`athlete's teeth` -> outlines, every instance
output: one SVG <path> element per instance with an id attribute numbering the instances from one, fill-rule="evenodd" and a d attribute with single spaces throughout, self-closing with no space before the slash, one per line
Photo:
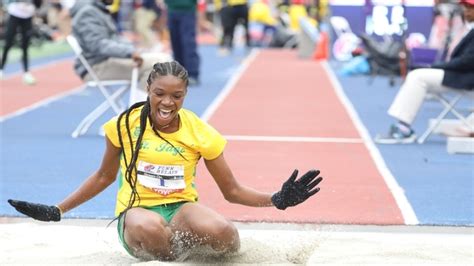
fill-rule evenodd
<path id="1" fill-rule="evenodd" d="M 160 111 L 161 116 L 165 117 L 165 118 L 169 116 L 171 113 L 171 111 L 167 111 L 161 110 Z"/>

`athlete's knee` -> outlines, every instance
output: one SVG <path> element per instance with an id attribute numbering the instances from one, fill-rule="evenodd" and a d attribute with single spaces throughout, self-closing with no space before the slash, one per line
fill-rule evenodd
<path id="1" fill-rule="evenodd" d="M 162 239 L 171 237 L 171 231 L 166 225 L 166 223 L 162 217 L 158 216 L 149 216 L 145 215 L 141 210 L 137 209 L 132 209 L 127 212 L 125 231 L 126 230 L 127 234 L 131 236 L 139 241 L 144 241 L 144 239 L 153 238 L 158 238 Z"/>
<path id="2" fill-rule="evenodd" d="M 144 217 L 135 217 L 135 219 L 127 219 L 127 223 L 125 229 L 125 238 L 127 243 L 136 257 L 145 260 L 155 259 L 166 260 L 173 260 L 171 249 L 171 244 L 172 232 L 163 220 L 157 219 L 152 219 Z"/>
<path id="3" fill-rule="evenodd" d="M 212 229 L 211 233 L 217 241 L 217 245 L 215 245 L 215 249 L 216 248 L 223 251 L 237 250 L 239 248 L 240 244 L 239 234 L 237 229 L 232 223 L 227 221 L 222 221 L 224 222 L 219 222 L 214 225 Z"/>
<path id="4" fill-rule="evenodd" d="M 158 221 L 142 220 L 144 221 L 138 221 L 130 225 L 126 225 L 129 232 L 134 234 L 141 238 L 155 238 L 153 239 L 160 238 L 170 238 L 171 234 L 171 232 L 169 228 L 168 228 L 160 222 Z"/>

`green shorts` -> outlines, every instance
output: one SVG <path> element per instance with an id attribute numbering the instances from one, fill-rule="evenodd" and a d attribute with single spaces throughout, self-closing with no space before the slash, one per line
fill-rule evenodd
<path id="1" fill-rule="evenodd" d="M 169 223 L 179 210 L 182 205 L 187 202 L 184 201 L 180 202 L 172 203 L 168 204 L 164 204 L 150 207 L 142 207 L 152 211 L 158 214 L 165 219 L 166 222 Z M 125 224 L 124 224 L 126 212 L 122 212 L 118 217 L 118 221 L 117 228 L 120 241 L 122 245 L 130 255 L 134 256 L 130 249 L 126 243 L 124 237 Z"/>

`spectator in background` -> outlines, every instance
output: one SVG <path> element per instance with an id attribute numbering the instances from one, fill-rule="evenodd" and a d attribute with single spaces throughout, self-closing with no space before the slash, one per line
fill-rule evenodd
<path id="1" fill-rule="evenodd" d="M 272 13 L 272 9 L 270 6 L 269 0 L 256 0 L 250 5 L 249 14 L 249 22 L 253 25 L 260 25 L 262 29 L 260 37 L 255 40 L 253 40 L 256 45 L 265 47 L 269 46 L 272 37 L 275 31 L 276 31 L 277 21 Z"/>
<path id="2" fill-rule="evenodd" d="M 174 59 L 184 66 L 187 70 L 189 75 L 189 86 L 195 86 L 199 85 L 200 59 L 197 49 L 196 33 L 197 27 L 197 0 L 165 0 L 167 7 L 167 12 L 168 26 L 170 34 L 171 43 Z"/>
<path id="3" fill-rule="evenodd" d="M 120 21 L 120 13 L 121 1 L 119 0 L 113 0 L 111 5 L 108 6 L 108 9 L 116 25 L 117 29 L 118 32 L 122 32 L 122 29 Z M 82 0 L 78 0 L 80 1 Z"/>
<path id="4" fill-rule="evenodd" d="M 201 33 L 208 33 L 212 31 L 212 23 L 207 19 L 206 14 L 207 8 L 207 4 L 205 0 L 199 0 L 197 1 L 198 17 L 197 16 L 198 32 Z"/>
<path id="5" fill-rule="evenodd" d="M 134 67 L 139 67 L 139 88 L 146 88 L 148 74 L 152 69 L 154 63 L 161 62 L 170 61 L 171 57 L 167 54 L 161 53 L 152 53 L 140 54 L 131 42 L 121 37 L 117 31 L 116 26 L 107 8 L 114 0 L 94 0 L 90 3 L 81 0 L 76 2 L 71 11 L 73 20 L 72 23 L 73 34 L 77 39 L 83 50 L 84 56 L 97 74 L 100 79 L 119 79 L 121 80 L 131 78 L 131 74 Z M 83 79 L 87 81 L 91 79 L 83 65 L 77 60 L 74 66 L 76 73 Z"/>
<path id="6" fill-rule="evenodd" d="M 411 126 L 423 102 L 427 93 L 434 92 L 442 92 L 452 90 L 466 89 L 470 90 L 474 89 L 474 0 L 461 0 L 460 2 L 464 8 L 464 14 L 467 25 L 467 30 L 465 35 L 452 52 L 450 61 L 433 65 L 432 68 L 422 68 L 416 69 L 410 72 L 388 111 L 390 115 L 399 121 L 392 125 L 387 136 L 376 136 L 375 142 L 383 144 L 408 143 L 413 143 L 416 139 L 415 133 Z"/>
<path id="7" fill-rule="evenodd" d="M 61 8 L 61 9 L 58 15 L 58 26 L 59 30 L 63 37 L 67 36 L 67 35 L 71 34 L 72 31 L 71 20 L 70 10 L 77 0 L 60 0 Z"/>
<path id="8" fill-rule="evenodd" d="M 134 30 L 138 35 L 140 39 L 141 44 L 145 49 L 149 50 L 153 49 L 157 42 L 157 38 L 153 29 L 154 23 L 158 18 L 161 14 L 161 10 L 156 3 L 156 0 L 139 0 L 135 2 L 136 8 L 133 14 Z"/>
<path id="9" fill-rule="evenodd" d="M 239 22 L 244 26 L 246 46 L 250 48 L 250 38 L 248 22 L 249 10 L 247 3 L 247 0 L 214 0 L 216 9 L 220 9 L 220 15 L 222 26 L 223 33 L 222 38 L 220 44 L 220 48 L 221 48 L 219 52 L 221 55 L 225 55 L 229 54 L 233 47 L 234 38 L 234 34 L 235 28 Z"/>
<path id="10" fill-rule="evenodd" d="M 50 28 L 58 31 L 54 39 L 57 40 L 63 40 L 67 35 L 71 34 L 72 29 L 71 26 L 71 19 L 70 10 L 77 0 L 49 0 L 49 5 L 47 8 L 47 23 Z M 88 0 L 81 0 L 86 1 Z"/>
<path id="11" fill-rule="evenodd" d="M 0 68 L 0 79 L 3 79 L 3 70 L 6 63 L 10 48 L 13 46 L 17 32 L 19 31 L 21 35 L 22 63 L 24 72 L 23 77 L 23 82 L 28 85 L 34 85 L 37 81 L 29 71 L 29 61 L 28 50 L 33 29 L 33 24 L 32 19 L 35 13 L 36 8 L 39 8 L 42 4 L 42 0 L 22 0 L 20 1 L 10 1 L 6 7 L 9 17 L 6 27 L 5 38 L 5 45 L 3 50 Z"/>

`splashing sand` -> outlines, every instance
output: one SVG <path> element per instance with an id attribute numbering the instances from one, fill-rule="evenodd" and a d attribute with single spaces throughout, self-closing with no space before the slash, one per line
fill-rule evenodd
<path id="1" fill-rule="evenodd" d="M 313 227 L 301 229 L 289 228 L 283 225 L 274 224 L 266 225 L 258 224 L 247 226 L 238 225 L 241 238 L 241 250 L 237 253 L 218 256 L 205 247 L 194 250 L 184 262 L 165 263 L 157 261 L 142 262 L 128 255 L 119 243 L 115 225 L 108 227 L 101 225 L 83 225 L 80 220 L 71 225 L 60 223 L 38 223 L 27 219 L 19 223 L 0 223 L 0 265 L 13 264 L 75 264 L 79 265 L 90 264 L 139 265 L 191 265 L 200 264 L 229 265 L 252 264 L 258 265 L 269 264 L 293 265 L 338 264 L 393 264 L 397 263 L 414 264 L 427 264 L 440 263 L 472 265 L 474 258 L 474 228 L 449 228 L 440 230 L 443 226 L 423 231 L 423 227 L 400 227 L 395 231 L 386 226 L 359 227 L 356 231 L 352 227 L 336 226 Z"/>

